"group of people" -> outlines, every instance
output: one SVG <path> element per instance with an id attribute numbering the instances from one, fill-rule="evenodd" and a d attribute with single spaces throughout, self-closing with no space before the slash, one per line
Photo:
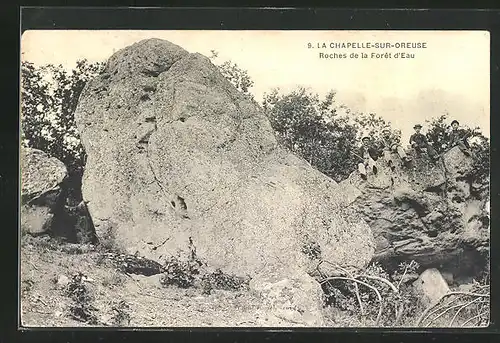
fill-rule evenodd
<path id="1" fill-rule="evenodd" d="M 358 165 L 358 170 L 362 178 L 366 181 L 367 175 L 367 169 L 371 170 L 375 175 L 378 172 L 376 162 L 382 155 L 393 172 L 396 166 L 393 160 L 393 153 L 397 153 L 405 166 L 410 166 L 411 159 L 407 154 L 401 145 L 399 137 L 392 135 L 390 128 L 384 128 L 381 137 L 379 141 L 373 142 L 371 138 L 366 136 L 362 138 L 362 145 L 359 152 L 358 157 L 361 161 Z M 418 155 L 426 153 L 433 162 L 439 160 L 439 155 L 429 142 L 424 134 L 421 133 L 422 125 L 416 124 L 414 127 L 415 133 L 411 135 L 409 142 L 411 146 Z M 448 136 L 449 147 L 458 146 L 462 152 L 468 156 L 471 156 L 470 147 L 467 141 L 468 135 L 466 131 L 459 128 L 459 121 L 453 120 L 451 124 L 451 131 Z"/>

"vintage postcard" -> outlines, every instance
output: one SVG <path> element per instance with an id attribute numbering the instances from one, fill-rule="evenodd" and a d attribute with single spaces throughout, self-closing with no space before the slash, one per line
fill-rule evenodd
<path id="1" fill-rule="evenodd" d="M 27 30 L 21 38 L 20 189 L 20 314 L 22 327 L 412 327 L 484 327 L 490 325 L 490 39 L 488 31 L 231 31 Z"/>

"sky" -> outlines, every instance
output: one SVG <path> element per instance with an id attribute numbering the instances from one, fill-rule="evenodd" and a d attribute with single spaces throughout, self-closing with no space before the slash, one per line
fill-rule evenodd
<path id="1" fill-rule="evenodd" d="M 423 124 L 425 133 L 425 121 L 448 111 L 451 117 L 470 127 L 479 126 L 485 136 L 490 137 L 489 33 L 485 31 L 224 31 L 200 31 L 178 30 L 174 31 L 68 30 L 45 30 L 41 31 L 25 31 L 21 41 L 21 59 L 38 65 L 49 64 L 60 64 L 70 69 L 75 66 L 77 60 L 85 58 L 91 61 L 104 61 L 117 51 L 142 39 L 153 38 L 166 39 L 192 53 L 197 52 L 209 57 L 213 49 L 219 53 L 218 62 L 230 60 L 246 71 L 255 83 L 251 90 L 257 101 L 261 101 L 263 94 L 276 87 L 285 92 L 303 86 L 322 95 L 335 89 L 338 102 L 344 104 L 354 111 L 374 112 L 390 122 L 393 127 L 400 129 L 405 141 L 413 131 L 412 126 L 417 123 Z M 320 58 L 321 54 L 357 54 L 359 58 Z M 380 49 L 366 47 L 367 43 L 390 43 L 392 47 Z M 330 43 L 366 44 L 361 47 L 330 47 Z M 414 58 L 395 58 L 396 53 L 412 53 Z M 371 53 L 390 53 L 392 58 L 378 58 Z M 401 43 L 420 44 L 420 47 L 401 48 Z M 367 53 L 368 58 L 361 58 L 361 52 Z"/>

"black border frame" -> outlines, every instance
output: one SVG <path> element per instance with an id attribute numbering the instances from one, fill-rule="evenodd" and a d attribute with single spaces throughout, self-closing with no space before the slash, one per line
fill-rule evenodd
<path id="1" fill-rule="evenodd" d="M 7 82 L 1 94 L 11 101 L 14 108 L 8 112 L 18 113 L 19 100 L 18 89 L 14 89 L 12 82 L 19 83 L 19 55 L 20 33 L 27 29 L 207 29 L 234 30 L 238 29 L 261 30 L 271 29 L 306 30 L 348 29 L 379 30 L 489 30 L 491 37 L 490 68 L 491 150 L 491 175 L 498 174 L 498 167 L 494 157 L 497 153 L 497 145 L 494 133 L 496 114 L 499 110 L 500 81 L 498 76 L 500 67 L 500 10 L 430 9 L 426 10 L 404 9 L 384 9 L 272 8 L 188 8 L 172 7 L 166 8 L 90 7 L 28 7 L 23 9 L 17 8 L 6 21 L 14 19 L 18 20 L 14 41 L 17 54 L 12 60 L 12 66 L 6 68 Z M 207 341 L 231 338 L 234 342 L 263 338 L 267 340 L 281 339 L 316 340 L 338 338 L 370 339 L 369 334 L 379 333 L 381 339 L 396 339 L 403 342 L 410 335 L 420 340 L 444 338 L 488 340 L 499 328 L 498 292 L 492 287 L 491 326 L 485 329 L 434 329 L 424 330 L 359 328 L 355 329 L 288 329 L 248 328 L 236 329 L 214 328 L 189 328 L 167 329 L 163 328 L 131 329 L 94 329 L 90 328 L 38 329 L 18 330 L 18 290 L 18 283 L 6 283 L 9 291 L 1 293 L 5 297 L 2 308 L 3 324 L 8 326 L 6 342 L 23 341 L 101 341 L 113 338 L 124 341 L 140 340 L 165 341 L 169 338 Z M 2 126 L 2 141 L 0 146 L 3 156 L 14 156 L 15 164 L 9 159 L 8 171 L 1 167 L 0 182 L 3 207 L 9 213 L 15 215 L 13 225 L 6 225 L 4 242 L 16 241 L 17 233 L 11 226 L 18 227 L 17 209 L 18 199 L 18 117 L 10 114 L 1 119 L 10 121 Z M 7 280 L 14 278 L 18 280 L 18 245 L 4 244 L 0 253 L 7 253 L 4 259 L 11 266 L 16 261 L 12 276 L 8 276 Z M 491 194 L 495 196 L 492 202 L 491 227 L 495 227 L 499 217 L 494 209 L 499 192 L 497 180 L 491 178 Z M 492 285 L 497 284 L 500 267 L 496 262 L 499 254 L 491 248 Z M 491 232 L 491 246 L 500 246 L 498 241 L 500 237 L 493 228 Z M 17 313 L 14 317 L 12 311 Z"/>

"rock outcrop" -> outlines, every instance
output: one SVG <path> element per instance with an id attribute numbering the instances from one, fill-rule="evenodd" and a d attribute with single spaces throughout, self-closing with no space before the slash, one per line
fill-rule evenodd
<path id="1" fill-rule="evenodd" d="M 408 168 L 400 164 L 393 173 L 386 164 L 384 158 L 378 159 L 378 175 L 369 175 L 366 183 L 355 173 L 341 183 L 341 187 L 352 196 L 344 199 L 346 206 L 363 217 L 371 227 L 375 237 L 376 247 L 375 259 L 390 266 L 403 260 L 417 260 L 423 267 L 434 268 L 454 274 L 474 275 L 484 266 L 489 247 L 489 214 L 486 208 L 488 196 L 477 190 L 472 176 L 473 172 L 472 158 L 465 156 L 458 147 L 454 147 L 443 154 L 440 160 L 433 164 L 426 156 L 413 155 L 413 165 Z M 397 155 L 392 159 L 398 161 Z"/>
<path id="2" fill-rule="evenodd" d="M 374 247 L 371 231 L 364 221 L 345 212 L 334 194 L 337 184 L 311 167 L 308 163 L 279 147 L 269 122 L 257 104 L 240 93 L 223 77 L 209 59 L 199 54 L 192 54 L 167 41 L 152 39 L 136 43 L 114 54 L 108 61 L 103 73 L 87 84 L 81 96 L 75 115 L 82 142 L 88 155 L 82 190 L 100 241 L 111 240 L 120 248 L 159 261 L 172 255 L 189 256 L 196 255 L 215 268 L 237 275 L 247 275 L 273 283 L 299 272 L 308 273 L 322 259 L 361 268 L 372 258 Z"/>
<path id="3" fill-rule="evenodd" d="M 44 233 L 51 229 L 53 222 L 55 213 L 62 205 L 60 201 L 62 192 L 61 185 L 67 174 L 66 166 L 59 160 L 48 155 L 40 150 L 22 147 L 20 157 L 21 179 L 21 215 L 20 219 L 22 232 L 36 235 Z"/>

